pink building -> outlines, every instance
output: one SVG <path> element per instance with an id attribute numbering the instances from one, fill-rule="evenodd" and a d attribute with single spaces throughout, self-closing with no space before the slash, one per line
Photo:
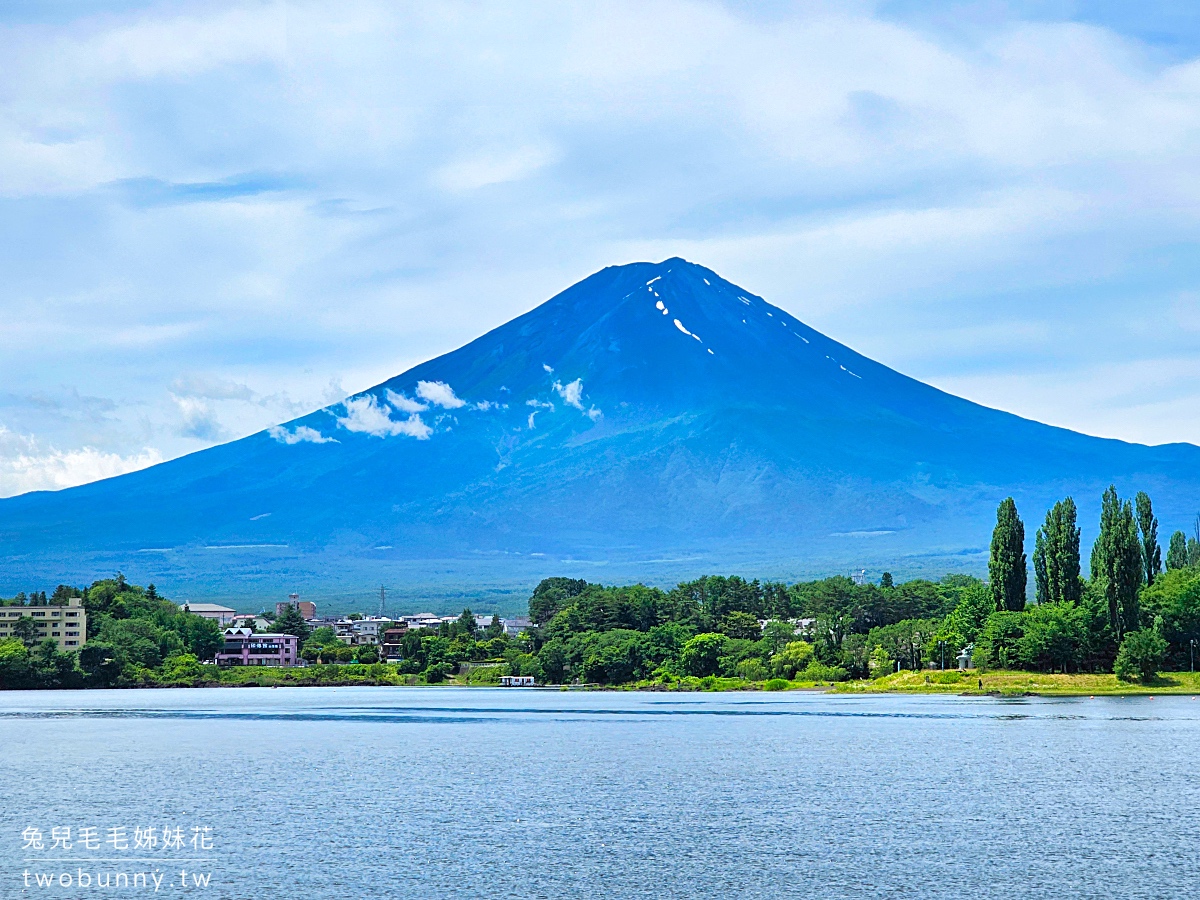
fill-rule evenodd
<path id="1" fill-rule="evenodd" d="M 293 667 L 299 664 L 298 639 L 295 635 L 267 633 L 255 633 L 246 628 L 231 628 L 224 631 L 224 645 L 216 655 L 216 663 L 220 666 L 264 666 Z"/>

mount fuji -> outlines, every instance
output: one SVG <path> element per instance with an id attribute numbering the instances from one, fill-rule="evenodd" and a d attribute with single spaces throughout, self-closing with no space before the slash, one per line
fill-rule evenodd
<path id="1" fill-rule="evenodd" d="M 102 576 L 118 569 L 175 597 L 218 598 L 257 608 L 262 597 L 297 591 L 338 604 L 360 605 L 382 581 L 407 603 L 449 608 L 470 597 L 478 607 L 510 607 L 544 574 L 571 574 L 596 580 L 663 583 L 714 571 L 768 577 L 800 577 L 864 568 L 910 574 L 983 569 L 996 503 L 1014 495 L 1031 536 L 1048 504 L 1070 493 L 1077 498 L 1086 533 L 1105 485 L 1150 492 L 1165 526 L 1188 521 L 1200 504 L 1200 448 L 1184 444 L 1151 447 L 1086 436 L 981 406 L 935 389 L 868 359 L 702 266 L 675 259 L 606 268 L 477 340 L 332 406 L 251 436 L 123 476 L 57 492 L 38 492 L 0 501 L 0 591 Z"/>

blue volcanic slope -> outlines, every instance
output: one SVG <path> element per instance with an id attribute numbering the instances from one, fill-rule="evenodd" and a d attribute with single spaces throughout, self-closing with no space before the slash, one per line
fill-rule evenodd
<path id="1" fill-rule="evenodd" d="M 679 259 L 606 268 L 489 334 L 343 402 L 265 432 L 122 477 L 55 493 L 37 493 L 0 501 L 0 591 L 121 571 L 177 593 L 233 599 L 300 588 L 312 595 L 357 600 L 382 581 L 429 604 L 482 592 L 515 597 L 545 573 L 660 582 L 716 570 L 787 577 L 861 566 L 897 570 L 979 568 L 997 500 L 1013 493 L 1032 533 L 1047 504 L 1070 492 L 1082 503 L 1085 531 L 1104 485 L 1151 491 L 1166 527 L 1184 523 L 1200 504 L 1200 449 L 1187 444 L 1149 447 L 1079 435 L 967 402 L 874 363 L 709 270 Z"/>

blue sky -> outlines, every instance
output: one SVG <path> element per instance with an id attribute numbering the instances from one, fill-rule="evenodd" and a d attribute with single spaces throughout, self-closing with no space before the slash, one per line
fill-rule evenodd
<path id="1" fill-rule="evenodd" d="M 0 496 L 92 480 L 247 434 L 334 401 L 470 340 L 607 264 L 680 255 L 713 268 L 818 329 L 899 370 L 976 401 L 1082 431 L 1150 443 L 1200 440 L 1200 154 L 1200 13 L 1185 3 L 633 2 L 495 4 L 419 3 L 107 3 L 88 1 L 0 5 L 0 393 Z"/>

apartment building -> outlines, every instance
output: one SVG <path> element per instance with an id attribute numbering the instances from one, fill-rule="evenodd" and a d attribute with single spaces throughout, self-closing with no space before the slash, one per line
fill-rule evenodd
<path id="1" fill-rule="evenodd" d="M 86 615 L 81 598 L 69 598 L 65 605 L 60 604 L 40 606 L 0 607 L 0 640 L 11 638 L 13 634 L 13 626 L 23 617 L 29 617 L 38 627 L 38 640 L 55 639 L 60 651 L 76 651 L 86 642 Z"/>
<path id="2" fill-rule="evenodd" d="M 280 602 L 276 603 L 276 615 L 281 616 L 287 611 L 288 606 L 294 606 L 305 620 L 311 620 L 316 618 L 316 606 L 314 602 L 308 601 L 301 601 L 297 599 L 297 595 L 289 595 L 292 599 L 287 602 Z"/>

